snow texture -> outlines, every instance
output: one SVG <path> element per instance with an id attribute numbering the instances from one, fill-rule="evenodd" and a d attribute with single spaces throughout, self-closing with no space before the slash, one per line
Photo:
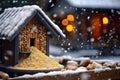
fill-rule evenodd
<path id="1" fill-rule="evenodd" d="M 73 74 L 77 74 L 81 72 L 86 72 L 87 71 L 84 67 L 80 67 L 74 71 L 72 70 L 67 70 L 63 72 L 61 71 L 53 71 L 46 73 L 43 72 L 34 74 L 33 75 L 27 74 L 26 74 L 22 76 L 16 77 L 19 78 L 39 78 L 37 77 L 41 78 L 39 77 L 49 76 L 53 76 L 60 75 L 65 77 L 66 75 L 71 74 L 72 75 Z M 110 70 L 112 69 L 110 68 L 106 68 L 104 69 L 100 69 L 90 70 L 93 71 L 96 73 L 99 73 L 103 71 Z M 88 74 L 83 74 L 81 76 L 83 79 L 84 80 L 84 79 L 87 80 L 85 79 L 90 77 L 90 75 Z M 120 69 L 119 67 L 118 69 Z"/>
<path id="2" fill-rule="evenodd" d="M 39 77 L 50 76 L 60 75 L 65 76 L 68 74 L 76 74 L 77 73 L 86 71 L 87 70 L 82 70 L 82 68 L 75 71 L 69 70 L 63 71 L 65 72 L 59 71 L 54 71 L 47 73 L 37 73 L 33 75 L 26 74 L 22 76 L 17 77 L 20 78 L 18 77 L 23 78 L 24 78 L 37 77 L 35 78 Z"/>
<path id="3" fill-rule="evenodd" d="M 119 10 L 120 6 L 119 3 L 120 5 L 120 0 L 75 0 L 77 1 L 71 0 L 67 0 L 70 4 L 76 7 L 87 8 L 118 8 Z"/>

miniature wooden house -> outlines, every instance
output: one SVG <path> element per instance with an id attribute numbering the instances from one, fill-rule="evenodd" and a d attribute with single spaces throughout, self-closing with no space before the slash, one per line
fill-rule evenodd
<path id="1" fill-rule="evenodd" d="M 36 47 L 44 53 L 48 54 L 49 52 L 49 46 L 48 48 L 49 42 L 48 35 L 48 31 L 52 33 L 57 37 L 63 37 L 65 36 L 57 25 L 52 22 L 49 18 L 38 6 L 34 5 L 30 6 L 27 6 L 15 8 L 9 8 L 4 11 L 0 16 L 0 60 L 2 64 L 7 65 L 15 65 L 18 61 L 19 53 L 24 52 L 25 52 L 29 51 L 29 47 L 31 46 L 35 46 Z"/>

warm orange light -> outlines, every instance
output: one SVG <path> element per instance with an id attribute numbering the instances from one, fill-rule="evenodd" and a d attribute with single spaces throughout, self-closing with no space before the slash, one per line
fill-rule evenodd
<path id="1" fill-rule="evenodd" d="M 69 32 L 73 31 L 73 26 L 71 25 L 67 25 L 66 28 L 67 31 Z"/>
<path id="2" fill-rule="evenodd" d="M 62 21 L 62 25 L 64 25 L 64 26 L 68 25 L 68 20 L 67 19 L 63 19 Z"/>
<path id="3" fill-rule="evenodd" d="M 103 20 L 103 24 L 108 24 L 109 22 L 108 17 L 103 17 L 102 22 Z"/>
<path id="4" fill-rule="evenodd" d="M 67 15 L 67 20 L 70 21 L 74 21 L 74 16 L 72 14 L 68 14 L 70 15 Z"/>

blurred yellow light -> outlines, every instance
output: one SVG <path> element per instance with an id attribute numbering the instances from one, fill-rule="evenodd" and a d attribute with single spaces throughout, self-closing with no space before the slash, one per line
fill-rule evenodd
<path id="1" fill-rule="evenodd" d="M 68 14 L 70 15 L 67 15 L 67 20 L 70 21 L 74 21 L 74 16 L 72 14 Z"/>
<path id="2" fill-rule="evenodd" d="M 68 20 L 67 19 L 63 19 L 62 21 L 62 25 L 64 25 L 64 26 L 68 25 Z"/>
<path id="3" fill-rule="evenodd" d="M 108 24 L 109 20 L 108 21 L 108 17 L 103 17 L 103 21 L 102 19 L 103 23 L 104 24 Z"/>
<path id="4" fill-rule="evenodd" d="M 67 31 L 69 32 L 73 31 L 73 26 L 71 25 L 67 25 L 66 28 Z"/>

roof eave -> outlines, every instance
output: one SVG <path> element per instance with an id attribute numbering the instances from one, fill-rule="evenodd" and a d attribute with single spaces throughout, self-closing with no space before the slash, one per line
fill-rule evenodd
<path id="1" fill-rule="evenodd" d="M 67 36 L 62 32 L 62 30 L 58 27 L 58 25 L 56 25 L 55 23 L 53 23 L 53 21 L 42 10 L 41 8 L 38 8 L 38 13 L 36 14 L 42 19 L 40 19 L 41 23 L 43 23 L 44 26 L 46 24 L 46 26 L 48 26 L 50 30 L 51 30 L 53 34 L 56 35 L 57 34 L 57 37 L 59 37 L 59 34 L 61 38 L 65 38 Z M 43 23 L 44 22 L 44 23 Z"/>

